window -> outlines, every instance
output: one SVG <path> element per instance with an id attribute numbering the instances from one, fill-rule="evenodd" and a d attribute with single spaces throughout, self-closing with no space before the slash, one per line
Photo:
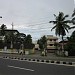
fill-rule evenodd
<path id="1" fill-rule="evenodd" d="M 50 44 L 50 46 L 53 46 L 53 44 Z"/>
<path id="2" fill-rule="evenodd" d="M 53 40 L 56 41 L 56 39 Z"/>
<path id="3" fill-rule="evenodd" d="M 49 40 L 52 41 L 52 39 Z"/>

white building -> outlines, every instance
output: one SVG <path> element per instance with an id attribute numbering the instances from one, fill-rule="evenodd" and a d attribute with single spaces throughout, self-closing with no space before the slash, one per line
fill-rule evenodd
<path id="1" fill-rule="evenodd" d="M 53 36 L 54 35 L 48 35 L 46 36 L 47 38 L 47 48 L 48 52 L 54 52 L 56 49 L 56 43 L 58 43 L 58 38 Z"/>

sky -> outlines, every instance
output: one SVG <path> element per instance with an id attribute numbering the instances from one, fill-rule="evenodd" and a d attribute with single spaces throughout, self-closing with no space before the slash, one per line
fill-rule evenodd
<path id="1" fill-rule="evenodd" d="M 64 12 L 64 14 L 69 14 L 70 16 L 69 18 L 71 19 L 71 15 L 73 12 L 75 6 L 74 4 L 74 0 L 0 0 L 0 16 L 2 16 L 2 18 L 0 18 L 0 25 L 3 24 L 5 24 L 9 30 L 10 29 L 12 28 L 12 25 L 11 25 L 13 21 L 14 29 L 16 29 L 21 33 L 25 33 L 27 36 L 27 34 L 31 34 L 33 40 L 36 40 L 40 38 L 41 36 L 46 35 L 54 35 L 55 37 L 55 33 L 54 29 L 52 32 L 51 29 L 54 25 L 49 23 L 49 21 L 54 20 L 54 18 L 53 14 L 59 15 L 57 14 L 60 12 Z M 66 35 L 69 36 L 72 32 L 72 30 L 68 32 L 70 32 L 70 33 Z"/>

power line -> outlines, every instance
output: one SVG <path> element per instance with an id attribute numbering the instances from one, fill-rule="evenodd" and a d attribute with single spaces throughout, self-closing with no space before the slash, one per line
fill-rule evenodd
<path id="1" fill-rule="evenodd" d="M 31 26 L 38 26 L 38 25 L 48 24 L 49 22 L 42 22 L 43 23 L 31 24 L 26 26 L 26 27 L 31 27 Z M 53 28 L 49 26 L 49 27 L 45 27 L 45 28 L 38 28 L 39 30 L 42 30 L 43 29 Z M 31 28 L 31 30 L 38 30 L 36 28 L 34 29 L 34 28 L 33 29 Z M 18 26 L 19 27 L 20 25 Z M 22 24 L 21 27 L 22 27 Z M 23 25 L 24 26 L 24 25 Z M 24 27 L 23 27 L 24 28 Z"/>
<path id="2" fill-rule="evenodd" d="M 50 22 L 43 22 L 41 23 L 39 22 L 35 24 L 29 24 L 25 23 L 27 24 L 23 24 L 21 25 L 33 26 L 37 25 L 48 24 Z M 18 25 L 20 24 L 15 24 Z"/>
<path id="3" fill-rule="evenodd" d="M 48 24 L 50 22 L 42 22 L 44 23 L 40 23 L 28 25 L 29 26 L 33 26 L 37 25 Z"/>
<path id="4" fill-rule="evenodd" d="M 30 23 L 24 23 L 30 25 L 41 23 L 39 22 L 43 22 L 49 18 L 50 18 L 49 15 L 48 17 L 43 17 L 38 19 L 41 21 L 37 22 L 39 21 Z M 48 23 L 49 23 L 49 22 L 48 21 Z M 34 24 L 32 24 L 32 23 L 33 23 Z"/>

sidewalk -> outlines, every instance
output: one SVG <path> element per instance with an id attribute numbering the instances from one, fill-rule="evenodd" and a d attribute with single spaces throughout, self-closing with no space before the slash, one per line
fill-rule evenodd
<path id="1" fill-rule="evenodd" d="M 34 53 L 36 54 L 24 55 L 20 55 L 16 53 L 16 54 L 3 53 L 0 53 L 0 56 L 6 56 L 13 57 L 26 58 L 34 59 L 38 59 L 43 60 L 41 59 L 46 60 L 61 61 L 72 62 L 75 62 L 75 57 L 61 57 L 57 56 L 53 53 L 47 53 L 47 56 L 41 56 L 41 53 L 39 52 Z"/>

